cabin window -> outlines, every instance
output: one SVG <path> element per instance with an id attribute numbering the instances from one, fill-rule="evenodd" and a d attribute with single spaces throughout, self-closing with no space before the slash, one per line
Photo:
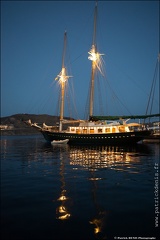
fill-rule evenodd
<path id="1" fill-rule="evenodd" d="M 75 128 L 71 128 L 71 131 L 75 131 Z"/>
<path id="2" fill-rule="evenodd" d="M 94 133 L 94 128 L 91 128 L 90 131 L 90 133 Z"/>
<path id="3" fill-rule="evenodd" d="M 105 132 L 108 133 L 110 132 L 110 128 L 105 128 Z"/>
<path id="4" fill-rule="evenodd" d="M 86 134 L 87 133 L 87 129 L 83 129 L 83 133 Z"/>
<path id="5" fill-rule="evenodd" d="M 80 129 L 76 129 L 76 133 L 79 134 L 80 133 Z"/>
<path id="6" fill-rule="evenodd" d="M 116 132 L 116 128 L 112 128 L 112 133 L 115 133 Z"/>
<path id="7" fill-rule="evenodd" d="M 122 126 L 120 127 L 119 128 L 120 133 L 121 132 L 125 132 L 125 128 L 126 127 Z"/>
<path id="8" fill-rule="evenodd" d="M 98 133 L 102 133 L 102 128 L 98 128 Z"/>

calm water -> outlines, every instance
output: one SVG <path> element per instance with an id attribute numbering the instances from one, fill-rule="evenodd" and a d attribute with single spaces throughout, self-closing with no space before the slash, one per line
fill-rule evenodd
<path id="1" fill-rule="evenodd" d="M 154 189 L 155 163 L 159 162 L 159 144 L 139 144 L 136 146 L 128 148 L 116 147 L 80 147 L 66 145 L 54 146 L 46 143 L 42 136 L 36 136 L 2 136 L 1 141 L 1 223 L 2 240 L 63 240 L 67 239 L 72 240 L 117 239 L 114 237 L 136 237 L 156 237 L 157 231 L 155 227 L 155 214 Z"/>

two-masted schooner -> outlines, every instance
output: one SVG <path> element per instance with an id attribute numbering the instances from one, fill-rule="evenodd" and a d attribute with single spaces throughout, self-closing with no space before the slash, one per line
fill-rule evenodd
<path id="1" fill-rule="evenodd" d="M 96 32 L 97 10 L 97 2 L 96 4 L 94 14 L 94 23 L 93 40 L 91 50 L 89 51 L 89 55 L 88 59 L 92 62 L 91 74 L 91 78 L 89 108 L 89 116 L 90 116 L 88 120 L 83 120 L 79 121 L 78 125 L 73 124 L 69 125 L 67 129 L 63 131 L 64 113 L 64 107 L 66 84 L 70 76 L 67 75 L 67 72 L 64 59 L 65 59 L 66 44 L 67 32 L 64 33 L 64 43 L 62 63 L 62 67 L 61 72 L 57 75 L 56 80 L 59 82 L 61 89 L 60 119 L 59 128 L 52 126 L 48 126 L 45 124 L 41 127 L 38 125 L 29 121 L 30 125 L 38 129 L 43 135 L 46 140 L 50 142 L 54 140 L 60 140 L 69 139 L 69 144 L 86 144 L 90 145 L 94 144 L 98 145 L 99 144 L 108 145 L 127 144 L 136 143 L 150 135 L 151 132 L 143 127 L 143 126 L 137 123 L 128 123 L 123 119 L 111 120 L 108 122 L 104 120 L 95 119 L 93 115 L 94 92 L 94 88 L 95 72 L 99 67 L 98 62 L 101 56 L 101 54 L 97 51 L 96 40 Z"/>

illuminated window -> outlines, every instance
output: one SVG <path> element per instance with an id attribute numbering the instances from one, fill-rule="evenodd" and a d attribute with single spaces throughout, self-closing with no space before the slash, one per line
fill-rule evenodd
<path id="1" fill-rule="evenodd" d="M 94 128 L 91 128 L 90 131 L 90 133 L 94 133 Z"/>
<path id="2" fill-rule="evenodd" d="M 116 132 L 116 128 L 112 128 L 112 133 L 115 133 Z"/>
<path id="3" fill-rule="evenodd" d="M 125 132 L 125 128 L 126 127 L 122 126 L 120 127 L 119 128 L 120 133 L 121 132 Z"/>
<path id="4" fill-rule="evenodd" d="M 83 129 L 83 133 L 86 134 L 87 133 L 87 129 Z"/>
<path id="5" fill-rule="evenodd" d="M 105 132 L 108 133 L 110 132 L 110 128 L 105 128 Z"/>
<path id="6" fill-rule="evenodd" d="M 80 133 L 80 129 L 78 129 L 80 128 L 76 129 L 76 133 L 80 134 L 78 133 Z"/>

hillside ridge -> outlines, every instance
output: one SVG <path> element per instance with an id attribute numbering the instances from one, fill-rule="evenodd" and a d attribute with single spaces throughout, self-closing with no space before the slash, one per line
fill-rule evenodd
<path id="1" fill-rule="evenodd" d="M 39 132 L 35 129 L 29 126 L 24 122 L 29 120 L 31 120 L 31 122 L 35 123 L 35 122 L 39 124 L 41 127 L 43 123 L 44 123 L 48 125 L 57 125 L 57 124 L 59 121 L 59 117 L 45 114 L 30 114 L 24 113 L 26 114 L 15 114 L 10 116 L 2 117 L 0 118 L 1 134 L 2 135 L 7 135 L 26 134 L 35 134 Z M 70 119 L 68 118 L 67 118 L 65 119 Z"/>

